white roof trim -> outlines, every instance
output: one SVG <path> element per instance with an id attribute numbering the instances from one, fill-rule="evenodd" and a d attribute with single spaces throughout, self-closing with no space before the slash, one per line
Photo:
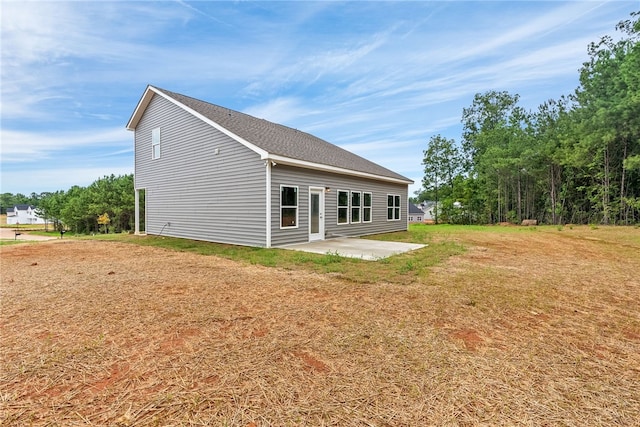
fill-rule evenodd
<path id="1" fill-rule="evenodd" d="M 231 132 L 217 123 L 199 113 L 187 106 L 183 104 L 166 94 L 158 90 L 152 86 L 148 86 L 147 91 L 138 105 L 127 127 L 130 131 L 136 128 L 130 126 L 132 122 L 138 113 L 138 111 L 143 104 L 144 105 L 140 113 L 140 117 L 136 117 L 136 126 L 144 110 L 148 105 L 152 97 L 145 101 L 148 91 L 151 91 L 159 95 L 208 124 L 212 126 L 216 129 L 230 137 L 261 156 L 263 158 L 269 154 L 264 150 L 247 141 L 239 136 Z"/>
<path id="2" fill-rule="evenodd" d="M 347 175 L 395 183 L 404 184 L 412 184 L 413 180 L 404 180 L 396 178 L 379 175 L 363 172 L 322 164 L 311 162 L 275 155 L 267 155 L 266 157 L 262 157 L 263 160 L 267 160 L 286 165 L 301 167 L 303 168 Z"/>

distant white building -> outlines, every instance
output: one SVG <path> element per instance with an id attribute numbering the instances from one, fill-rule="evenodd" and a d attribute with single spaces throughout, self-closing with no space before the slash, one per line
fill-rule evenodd
<path id="1" fill-rule="evenodd" d="M 418 207 L 412 203 L 409 203 L 408 208 L 408 219 L 409 223 L 419 223 L 423 222 L 424 218 L 424 212 Z"/>
<path id="2" fill-rule="evenodd" d="M 34 206 L 25 204 L 19 204 L 21 205 L 16 205 L 12 208 L 7 208 L 7 224 L 11 225 L 24 224 L 45 224 L 45 220 L 43 218 L 39 217 Z"/>
<path id="3" fill-rule="evenodd" d="M 433 222 L 435 219 L 435 215 L 436 203 L 432 201 L 422 201 L 418 207 L 424 212 L 424 221 L 427 222 Z"/>

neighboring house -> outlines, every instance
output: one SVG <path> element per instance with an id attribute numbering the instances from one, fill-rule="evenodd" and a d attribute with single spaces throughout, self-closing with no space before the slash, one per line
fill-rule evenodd
<path id="1" fill-rule="evenodd" d="M 408 219 L 409 223 L 419 223 L 423 222 L 424 218 L 424 213 L 422 210 L 412 203 L 409 203 L 408 208 Z"/>
<path id="2" fill-rule="evenodd" d="M 134 132 L 135 166 L 136 232 L 252 246 L 269 247 L 342 236 L 354 236 L 406 230 L 408 226 L 407 208 L 409 179 L 310 134 L 186 96 L 148 85 L 126 127 Z M 144 230 L 140 230 L 140 213 L 144 208 Z M 247 200 L 252 202 L 251 212 L 247 212 Z"/>
<path id="3" fill-rule="evenodd" d="M 432 201 L 424 201 L 420 203 L 419 208 L 424 212 L 424 216 L 423 221 L 428 223 L 432 223 L 435 222 L 435 215 L 436 203 Z"/>
<path id="4" fill-rule="evenodd" d="M 11 225 L 22 224 L 45 224 L 45 220 L 43 218 L 39 217 L 34 206 L 25 204 L 16 205 L 11 208 L 7 208 L 7 224 Z"/>

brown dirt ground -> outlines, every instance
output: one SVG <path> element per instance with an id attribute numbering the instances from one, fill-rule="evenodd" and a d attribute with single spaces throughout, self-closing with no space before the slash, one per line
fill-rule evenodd
<path id="1" fill-rule="evenodd" d="M 503 234 L 479 233 L 455 237 L 469 247 L 469 252 L 433 269 L 410 285 L 350 283 L 336 276 L 255 266 L 214 257 L 106 241 L 57 241 L 1 247 L 1 314 L 0 425 L 222 425 L 245 426 L 288 425 L 393 426 L 440 425 L 640 425 L 640 245 L 576 232 L 568 233 Z"/>

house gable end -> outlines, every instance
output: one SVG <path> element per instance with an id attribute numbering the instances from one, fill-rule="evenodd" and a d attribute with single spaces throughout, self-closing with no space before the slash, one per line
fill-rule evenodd
<path id="1" fill-rule="evenodd" d="M 172 236 L 225 243 L 255 246 L 265 246 L 266 212 L 253 214 L 251 222 L 238 213 L 246 208 L 246 200 L 253 200 L 262 206 L 266 197 L 265 180 L 265 166 L 259 155 L 234 139 L 162 96 L 154 95 L 135 128 L 135 186 L 137 191 L 144 189 L 144 205 L 138 207 L 144 207 L 144 232 L 153 235 Z M 153 129 L 161 128 L 162 155 L 157 158 L 152 157 Z"/>
<path id="2" fill-rule="evenodd" d="M 159 95 L 222 132 L 251 150 L 259 154 L 261 159 L 304 168 L 397 183 L 411 184 L 413 181 L 390 170 L 310 134 L 235 111 L 183 95 L 154 87 L 148 86 L 127 125 L 127 129 L 134 130 L 153 96 Z"/>
<path id="3" fill-rule="evenodd" d="M 152 86 L 148 86 L 144 93 L 126 127 L 129 130 L 135 130 L 146 109 L 154 95 L 158 95 L 210 125 L 258 154 L 263 158 L 268 158 L 268 153 L 251 143 L 245 140 L 214 121 L 180 102 L 174 98 Z"/>

